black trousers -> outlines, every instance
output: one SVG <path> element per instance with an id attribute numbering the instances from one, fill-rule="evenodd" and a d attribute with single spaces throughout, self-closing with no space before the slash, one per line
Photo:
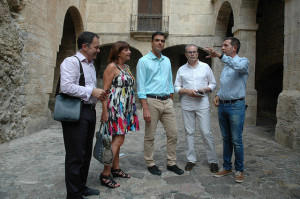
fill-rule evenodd
<path id="1" fill-rule="evenodd" d="M 67 191 L 67 199 L 77 199 L 82 198 L 81 193 L 83 191 L 86 189 L 86 185 L 92 152 L 93 144 L 93 140 L 95 131 L 96 117 L 96 113 L 95 109 L 84 107 L 83 108 L 79 122 L 62 122 L 63 135 L 66 154 L 65 159 L 65 179 Z"/>

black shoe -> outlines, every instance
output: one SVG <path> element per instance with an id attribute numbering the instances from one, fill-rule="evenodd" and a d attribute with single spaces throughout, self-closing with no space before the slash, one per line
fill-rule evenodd
<path id="1" fill-rule="evenodd" d="M 152 165 L 154 166 L 148 167 L 148 171 L 152 174 L 155 175 L 161 175 L 162 173 L 160 169 L 159 171 L 159 169 L 156 165 Z"/>
<path id="2" fill-rule="evenodd" d="M 87 187 L 84 191 L 81 192 L 81 195 L 87 196 L 94 195 L 99 195 L 100 193 L 100 191 L 96 189 L 92 189 Z"/>
<path id="3" fill-rule="evenodd" d="M 211 163 L 210 166 L 210 171 L 213 173 L 217 173 L 219 171 L 218 164 L 216 163 Z"/>
<path id="4" fill-rule="evenodd" d="M 177 167 L 177 165 L 172 165 L 174 166 L 167 166 L 167 170 L 171 171 L 177 174 L 177 175 L 181 175 L 185 172 L 183 170 Z"/>
<path id="5" fill-rule="evenodd" d="M 188 162 L 185 167 L 185 170 L 188 171 L 192 170 L 195 165 L 195 163 L 189 162 Z"/>

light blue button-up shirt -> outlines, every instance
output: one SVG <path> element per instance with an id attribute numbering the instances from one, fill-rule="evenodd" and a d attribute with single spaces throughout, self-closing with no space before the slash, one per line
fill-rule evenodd
<path id="1" fill-rule="evenodd" d="M 148 94 L 159 96 L 164 96 L 174 92 L 174 90 L 172 78 L 171 63 L 169 59 L 161 54 L 161 58 L 159 59 L 150 51 L 148 54 L 139 59 L 137 66 L 137 94 L 139 99 L 146 99 Z"/>
<path id="2" fill-rule="evenodd" d="M 244 98 L 246 93 L 246 84 L 249 74 L 249 68 L 248 70 L 249 63 L 248 59 L 244 57 L 240 57 L 237 55 L 233 58 L 229 56 L 223 55 L 222 60 L 225 64 L 225 65 L 222 71 L 220 79 L 220 89 L 217 94 L 221 100 L 232 100 L 237 99 Z"/>

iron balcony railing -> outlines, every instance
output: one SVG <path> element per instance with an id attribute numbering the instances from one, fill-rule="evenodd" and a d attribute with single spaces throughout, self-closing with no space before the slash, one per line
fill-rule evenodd
<path id="1" fill-rule="evenodd" d="M 144 14 L 141 14 L 137 15 L 131 15 L 130 30 L 131 31 L 157 31 L 168 32 L 169 28 L 169 16 L 155 15 Z"/>

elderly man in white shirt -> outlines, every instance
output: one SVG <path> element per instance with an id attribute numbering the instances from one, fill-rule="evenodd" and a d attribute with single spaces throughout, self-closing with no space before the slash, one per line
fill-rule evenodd
<path id="1" fill-rule="evenodd" d="M 189 61 L 186 64 L 180 67 L 177 73 L 174 88 L 175 86 L 175 92 L 182 96 L 181 101 L 183 121 L 186 133 L 187 147 L 186 153 L 188 162 L 185 168 L 186 171 L 192 170 L 195 165 L 196 159 L 196 155 L 194 145 L 194 136 L 196 128 L 196 120 L 198 123 L 200 128 L 201 134 L 205 149 L 208 162 L 210 166 L 210 170 L 214 173 L 218 172 L 218 161 L 215 149 L 214 142 L 210 126 L 210 114 L 208 93 L 213 91 L 216 87 L 216 81 L 209 65 L 198 60 L 198 47 L 193 44 L 188 44 L 185 49 L 185 55 Z"/>

